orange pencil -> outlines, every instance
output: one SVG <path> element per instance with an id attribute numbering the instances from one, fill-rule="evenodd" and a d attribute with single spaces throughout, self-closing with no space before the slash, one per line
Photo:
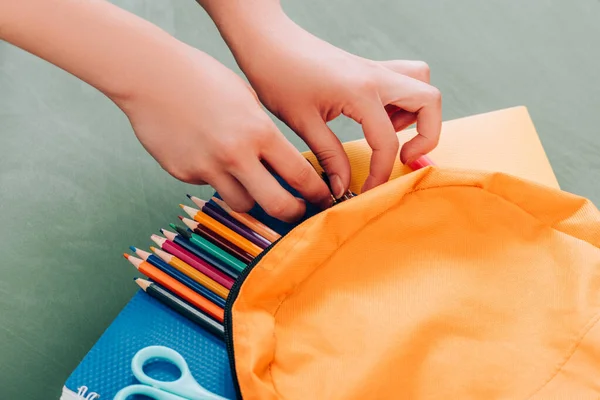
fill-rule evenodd
<path id="1" fill-rule="evenodd" d="M 275 242 L 277 240 L 281 237 L 278 233 L 248 214 L 244 213 L 240 213 L 236 212 L 229 207 L 223 200 L 213 197 L 212 200 L 213 201 L 233 218 L 246 226 L 265 238 L 271 242 Z M 200 205 L 196 200 L 201 200 L 196 197 L 192 196 L 190 198 L 195 204 Z"/>
<path id="2" fill-rule="evenodd" d="M 182 273 L 219 296 L 224 299 L 226 299 L 230 291 L 212 279 L 192 267 L 180 259 L 160 249 L 153 247 L 149 247 L 159 258 Z"/>
<path id="3" fill-rule="evenodd" d="M 202 296 L 198 294 L 191 289 L 156 268 L 147 262 L 139 258 L 131 256 L 125 253 L 124 257 L 132 264 L 143 274 L 149 278 L 198 308 L 215 318 L 222 323 L 224 319 L 224 312 L 221 308 Z"/>
<path id="4" fill-rule="evenodd" d="M 263 250 L 258 246 L 252 243 L 243 237 L 199 210 L 181 204 L 180 207 L 197 222 L 221 236 L 245 251 L 254 257 L 258 256 Z"/>

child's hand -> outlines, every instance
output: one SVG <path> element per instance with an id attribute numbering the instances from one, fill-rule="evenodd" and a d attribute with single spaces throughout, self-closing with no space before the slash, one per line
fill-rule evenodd
<path id="1" fill-rule="evenodd" d="M 398 61 L 376 62 L 352 55 L 317 38 L 297 26 L 280 11 L 273 0 L 257 0 L 250 7 L 255 11 L 224 9 L 220 12 L 216 3 L 208 7 L 239 63 L 264 105 L 299 134 L 316 154 L 329 175 L 336 195 L 343 193 L 349 184 L 350 170 L 348 161 L 339 141 L 325 123 L 343 114 L 362 124 L 366 139 L 373 150 L 370 173 L 362 190 L 367 190 L 388 180 L 395 160 L 399 145 L 395 132 L 403 129 L 416 121 L 419 135 L 403 146 L 400 155 L 402 162 L 411 162 L 432 150 L 437 145 L 441 127 L 441 93 L 429 83 L 429 71 L 427 65 L 421 62 Z M 259 3 L 264 5 L 263 10 L 258 7 Z M 391 119 L 385 110 L 392 113 Z"/>
<path id="2" fill-rule="evenodd" d="M 127 115 L 140 141 L 167 171 L 177 178 L 190 183 L 209 183 L 216 188 L 231 207 L 237 211 L 248 211 L 256 200 L 271 216 L 289 221 L 302 216 L 306 205 L 282 188 L 262 163 L 267 164 L 311 202 L 323 205 L 331 204 L 330 192 L 324 182 L 295 148 L 286 140 L 260 106 L 255 93 L 242 79 L 209 56 L 180 42 L 155 26 L 107 2 L 100 1 L 30 0 L 0 1 L 0 37 L 57 65 L 92 85 L 110 97 Z"/>
<path id="3" fill-rule="evenodd" d="M 173 176 L 188 183 L 209 184 L 216 188 L 230 206 L 238 211 L 248 211 L 254 203 L 254 199 L 271 215 L 280 219 L 290 221 L 303 215 L 305 208 L 304 202 L 292 196 L 278 184 L 262 163 L 266 163 L 295 188 L 309 201 L 325 206 L 330 204 L 330 193 L 326 185 L 311 166 L 285 138 L 261 107 L 252 88 L 237 75 L 206 54 L 189 47 L 181 58 L 169 60 L 170 67 L 164 71 L 164 79 L 158 80 L 151 85 L 139 88 L 126 98 L 115 100 L 129 118 L 137 136 L 148 152 Z"/>

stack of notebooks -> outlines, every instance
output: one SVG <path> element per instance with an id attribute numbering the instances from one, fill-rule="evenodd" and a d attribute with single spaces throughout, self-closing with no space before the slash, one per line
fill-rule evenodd
<path id="1" fill-rule="evenodd" d="M 147 346 L 158 345 L 169 347 L 179 352 L 187 362 L 194 377 L 204 388 L 216 394 L 232 399 L 236 397 L 226 348 L 220 334 L 218 309 L 210 318 L 215 322 L 212 327 L 193 318 L 189 318 L 171 308 L 140 290 L 132 299 L 109 327 L 67 380 L 62 391 L 62 400 L 85 400 L 112 399 L 121 388 L 137 383 L 131 372 L 131 361 L 136 352 Z M 503 172 L 558 188 L 557 182 L 526 109 L 519 107 L 461 119 L 444 123 L 442 138 L 438 147 L 431 155 L 439 167 L 450 167 Z M 368 173 L 370 151 L 364 139 L 344 144 L 351 162 L 353 175 L 350 190 L 357 194 Z M 249 213 L 279 235 L 284 235 L 294 227 L 269 217 L 257 206 Z M 236 278 L 236 261 L 229 262 L 230 272 L 226 278 L 214 276 L 224 288 Z M 409 169 L 397 163 L 392 174 L 393 178 L 409 173 Z M 406 131 L 399 133 L 401 144 L 414 135 L 414 131 Z M 227 292 L 214 296 L 213 303 L 221 305 Z M 140 257 L 149 259 L 149 253 L 132 248 Z M 154 236 L 156 247 L 160 247 L 164 239 Z M 195 228 L 194 223 L 191 219 L 185 221 L 188 228 Z M 316 166 L 316 159 L 310 154 L 305 155 Z M 158 251 L 157 255 L 167 259 L 169 254 Z M 317 210 L 309 209 L 305 218 L 309 217 Z M 185 227 L 179 227 L 178 232 L 185 236 Z M 195 210 L 186 207 L 187 214 L 194 214 Z M 204 203 L 193 198 L 201 208 Z M 176 233 L 164 231 L 167 237 Z M 218 205 L 211 200 L 212 208 Z M 163 375 L 168 378 L 168 370 Z M 245 258 L 240 254 L 238 259 Z M 161 376 L 160 370 L 156 376 Z M 241 251 L 253 250 L 248 248 Z"/>

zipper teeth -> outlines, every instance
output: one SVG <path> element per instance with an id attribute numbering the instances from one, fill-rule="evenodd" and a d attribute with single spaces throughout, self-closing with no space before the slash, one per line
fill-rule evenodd
<path id="1" fill-rule="evenodd" d="M 224 313 L 224 335 L 234 387 L 238 399 L 242 399 L 241 391 L 237 377 L 233 344 L 232 321 L 231 309 L 238 296 L 241 286 L 252 270 L 260 261 L 283 237 L 283 236 L 266 248 L 256 257 L 252 261 L 240 274 L 231 288 L 225 304 Z"/>

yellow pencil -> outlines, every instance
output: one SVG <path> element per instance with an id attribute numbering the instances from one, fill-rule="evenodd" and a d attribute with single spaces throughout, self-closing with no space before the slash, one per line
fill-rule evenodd
<path id="1" fill-rule="evenodd" d="M 201 211 L 185 205 L 180 205 L 181 208 L 192 218 L 199 223 L 237 246 L 247 252 L 254 257 L 257 256 L 264 250 L 240 235 Z"/>
<path id="2" fill-rule="evenodd" d="M 168 264 L 187 276 L 216 294 L 221 298 L 226 299 L 230 291 L 212 279 L 203 274 L 180 259 L 164 251 L 154 247 L 149 248 L 160 258 Z"/>

